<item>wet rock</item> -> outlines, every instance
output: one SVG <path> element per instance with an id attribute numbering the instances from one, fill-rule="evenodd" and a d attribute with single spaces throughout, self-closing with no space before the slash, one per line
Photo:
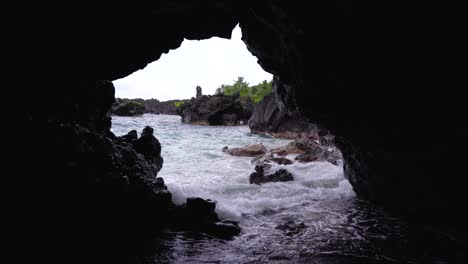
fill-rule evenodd
<path id="1" fill-rule="evenodd" d="M 314 161 L 316 161 L 320 158 L 318 157 L 324 154 L 323 153 L 315 150 L 310 150 L 295 157 L 295 161 L 296 160 L 302 163 L 306 163 Z"/>
<path id="2" fill-rule="evenodd" d="M 280 165 L 289 165 L 294 163 L 290 160 L 284 157 L 277 157 L 273 154 L 270 152 L 267 153 L 263 154 L 258 156 L 253 159 L 252 158 L 251 164 L 256 165 L 260 165 L 268 163 L 276 163 Z"/>
<path id="3" fill-rule="evenodd" d="M 295 157 L 295 160 L 297 160 L 302 163 L 306 163 L 314 161 L 327 161 L 335 165 L 338 165 L 338 161 L 342 159 L 341 153 L 336 149 L 329 150 L 322 148 L 315 148 L 317 149 L 312 149 L 305 152 Z"/>
<path id="4" fill-rule="evenodd" d="M 138 135 L 136 130 L 132 130 L 125 135 L 120 137 L 121 140 L 128 143 L 134 144 L 138 139 Z"/>
<path id="5" fill-rule="evenodd" d="M 189 230 L 197 232 L 202 232 L 218 238 L 229 239 L 239 234 L 241 230 L 237 222 L 230 220 L 220 220 L 215 211 L 216 205 L 216 201 L 195 197 L 187 198 L 186 203 L 174 209 L 171 214 L 171 223 L 175 229 Z"/>
<path id="6" fill-rule="evenodd" d="M 269 160 L 274 162 L 280 165 L 288 165 L 293 164 L 293 161 L 290 160 L 284 157 L 273 157 L 275 158 L 270 158 Z"/>
<path id="7" fill-rule="evenodd" d="M 227 150 L 227 153 L 233 156 L 253 157 L 263 154 L 267 151 L 266 147 L 261 143 L 257 144 L 255 144 L 246 146 L 241 148 L 231 148 Z"/>
<path id="8" fill-rule="evenodd" d="M 153 161 L 155 165 L 161 164 L 161 166 L 158 166 L 158 172 L 162 167 L 163 159 L 160 154 L 161 154 L 161 146 L 159 142 L 153 135 L 153 129 L 148 126 L 144 128 L 140 138 L 135 142 L 135 149 L 138 153 L 142 154 L 145 158 Z"/>
<path id="9" fill-rule="evenodd" d="M 209 199 L 204 199 L 196 197 L 191 197 L 186 199 L 186 209 L 189 217 L 192 221 L 199 222 L 207 222 L 220 221 L 215 212 L 216 202 Z"/>
<path id="10" fill-rule="evenodd" d="M 228 150 L 228 146 L 226 146 L 222 148 L 222 152 L 227 152 Z"/>
<path id="11" fill-rule="evenodd" d="M 207 226 L 206 230 L 206 234 L 207 233 L 213 236 L 224 239 L 230 239 L 234 236 L 238 235 L 241 231 L 241 229 L 238 224 L 237 222 L 230 220 L 221 220 L 223 221 L 216 222 Z"/>
<path id="12" fill-rule="evenodd" d="M 282 156 L 285 156 L 291 154 L 300 154 L 304 153 L 304 150 L 297 147 L 296 143 L 297 142 L 293 141 L 284 146 L 276 148 L 271 150 L 272 153 Z"/>
<path id="13" fill-rule="evenodd" d="M 265 171 L 268 171 L 271 165 L 267 164 L 261 164 L 263 165 L 259 165 L 255 166 L 255 172 L 253 173 L 249 176 L 249 180 L 250 184 L 255 184 L 259 185 L 263 183 L 270 182 L 280 182 L 293 181 L 294 179 L 293 175 L 285 169 L 280 169 L 270 174 L 266 174 Z"/>
<path id="14" fill-rule="evenodd" d="M 297 139 L 293 141 L 284 146 L 273 149 L 272 148 L 272 153 L 274 153 L 278 155 L 283 156 L 291 154 L 301 154 L 305 152 L 306 151 L 316 149 L 321 147 L 319 143 L 318 143 L 313 139 Z"/>
<path id="15" fill-rule="evenodd" d="M 294 141 L 296 147 L 304 151 L 313 150 L 320 148 L 321 148 L 321 146 L 316 140 L 310 139 L 298 139 Z"/>

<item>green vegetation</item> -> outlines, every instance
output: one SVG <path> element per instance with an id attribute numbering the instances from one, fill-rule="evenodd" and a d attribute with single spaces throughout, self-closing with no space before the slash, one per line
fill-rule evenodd
<path id="1" fill-rule="evenodd" d="M 141 115 L 143 114 L 145 110 L 145 106 L 141 103 L 133 100 L 125 99 L 117 99 L 112 109 L 112 113 L 116 115 L 123 116 L 130 116 Z"/>
<path id="2" fill-rule="evenodd" d="M 179 102 L 174 102 L 175 107 L 178 108 L 184 104 L 186 102 L 184 101 L 177 101 Z"/>
<path id="3" fill-rule="evenodd" d="M 144 105 L 141 103 L 136 101 L 130 100 L 125 102 L 124 101 L 121 105 L 124 107 L 135 108 L 140 108 L 144 109 Z"/>
<path id="4" fill-rule="evenodd" d="M 233 82 L 235 83 L 231 85 L 227 85 L 223 84 L 216 90 L 216 95 L 236 96 L 240 96 L 241 98 L 250 99 L 253 103 L 257 103 L 261 101 L 265 96 L 271 93 L 272 89 L 272 81 L 268 81 L 264 80 L 263 82 L 253 86 L 249 86 L 248 82 L 245 82 L 243 77 L 237 77 L 239 78 Z"/>

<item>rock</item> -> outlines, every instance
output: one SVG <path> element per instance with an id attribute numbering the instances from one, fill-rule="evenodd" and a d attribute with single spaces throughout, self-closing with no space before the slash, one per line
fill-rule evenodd
<path id="1" fill-rule="evenodd" d="M 320 155 L 322 161 L 324 153 L 320 151 L 314 150 L 309 150 L 295 157 L 295 160 L 297 160 L 302 163 L 312 162 L 313 161 L 317 161 L 319 158 Z"/>
<path id="2" fill-rule="evenodd" d="M 191 124 L 214 125 L 238 125 L 242 122 L 244 123 L 251 117 L 251 103 L 245 103 L 237 96 L 231 96 L 217 95 L 211 96 L 204 95 L 187 101 L 177 109 L 178 113 L 182 118 L 182 122 Z"/>
<path id="3" fill-rule="evenodd" d="M 247 121 L 252 133 L 267 134 L 274 137 L 291 139 L 304 138 L 309 138 L 318 139 L 321 130 L 305 116 L 298 111 L 293 99 L 286 102 L 282 102 L 274 93 L 267 96 L 261 101 L 255 105 L 251 118 Z M 274 76 L 273 83 L 273 90 L 287 89 L 292 97 L 293 94 L 291 87 L 284 88 L 285 84 L 278 78 Z"/>
<path id="4" fill-rule="evenodd" d="M 330 151 L 327 148 L 320 146 L 317 147 L 312 149 L 310 149 L 299 155 L 295 157 L 295 160 L 297 160 L 302 163 L 306 163 L 314 161 L 327 161 L 335 165 L 338 165 L 338 160 L 341 160 L 342 158 L 341 154 L 338 149 L 332 147 Z"/>
<path id="5" fill-rule="evenodd" d="M 289 165 L 294 163 L 290 160 L 284 157 L 276 157 L 274 158 L 270 158 L 269 160 L 281 165 Z"/>
<path id="6" fill-rule="evenodd" d="M 197 86 L 196 89 L 196 98 L 200 98 L 202 95 L 202 88 L 199 86 Z"/>
<path id="7" fill-rule="evenodd" d="M 321 145 L 313 139 L 298 139 L 294 141 L 296 147 L 300 149 L 305 151 L 319 149 L 317 148 L 321 148 Z"/>
<path id="8" fill-rule="evenodd" d="M 120 139 L 121 139 L 125 142 L 133 144 L 138 140 L 138 135 L 136 130 L 132 130 L 125 135 L 120 137 Z"/>
<path id="9" fill-rule="evenodd" d="M 135 149 L 138 153 L 142 154 L 147 159 L 152 160 L 156 164 L 163 164 L 163 159 L 160 154 L 161 154 L 161 146 L 159 142 L 153 135 L 153 129 L 147 125 L 143 130 L 141 136 L 135 143 Z M 159 172 L 162 166 L 157 168 Z"/>
<path id="10" fill-rule="evenodd" d="M 282 165 L 289 165 L 294 163 L 290 160 L 284 157 L 275 157 L 271 152 L 267 152 L 267 153 L 260 155 L 251 160 L 251 164 L 256 165 L 260 165 L 273 162 Z"/>
<path id="11" fill-rule="evenodd" d="M 257 184 L 259 185 L 263 183 L 270 182 L 278 182 L 293 181 L 294 179 L 293 175 L 291 173 L 284 169 L 280 169 L 275 172 L 274 173 L 265 175 L 265 170 L 269 169 L 268 164 L 266 168 L 264 165 L 258 165 L 256 166 L 255 167 L 255 172 L 250 175 L 249 180 L 250 184 Z"/>
<path id="12" fill-rule="evenodd" d="M 134 99 L 120 98 L 116 98 L 114 105 L 114 108 L 123 102 L 130 101 L 139 103 L 144 106 L 143 113 L 161 114 L 172 115 L 178 115 L 177 110 L 178 106 L 182 105 L 187 100 L 183 100 L 177 99 L 165 101 L 160 101 L 156 99 L 144 99 L 138 98 Z"/>
<path id="13" fill-rule="evenodd" d="M 297 146 L 295 141 L 293 141 L 284 146 L 276 148 L 271 150 L 272 153 L 282 156 L 285 156 L 291 154 L 301 154 L 305 151 Z"/>
<path id="14" fill-rule="evenodd" d="M 204 199 L 196 197 L 191 197 L 186 199 L 186 207 L 190 221 L 193 221 L 201 223 L 220 221 L 215 212 L 216 202 L 209 199 Z"/>
<path id="15" fill-rule="evenodd" d="M 226 146 L 222 148 L 222 152 L 227 152 L 228 150 L 228 146 Z"/>
<path id="16" fill-rule="evenodd" d="M 115 104 L 112 108 L 111 113 L 115 115 L 122 116 L 136 116 L 141 115 L 144 113 L 145 109 L 144 105 L 136 101 L 127 99 L 123 99 L 125 100 L 119 101 L 117 99 Z"/>
<path id="17" fill-rule="evenodd" d="M 266 147 L 261 143 L 258 144 L 248 145 L 241 148 L 231 148 L 227 149 L 227 153 L 233 156 L 237 156 L 252 157 L 257 156 L 263 154 L 267 151 Z"/>
<path id="18" fill-rule="evenodd" d="M 221 239 L 230 239 L 235 236 L 239 234 L 241 232 L 241 228 L 239 226 L 237 222 L 229 220 L 224 220 L 222 221 L 216 222 L 212 224 L 208 225 L 205 231 L 206 233 Z"/>
<path id="19" fill-rule="evenodd" d="M 223 239 L 230 239 L 234 236 L 239 234 L 241 230 L 237 222 L 230 220 L 220 220 L 215 212 L 216 202 L 208 199 L 204 199 L 196 197 L 187 198 L 186 204 L 176 207 L 171 214 L 172 224 L 175 228 L 185 230 L 191 230 L 197 232 L 202 232 Z"/>

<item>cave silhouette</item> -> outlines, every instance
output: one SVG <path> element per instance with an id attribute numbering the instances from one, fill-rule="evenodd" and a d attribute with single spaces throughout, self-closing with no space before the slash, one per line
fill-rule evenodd
<path id="1" fill-rule="evenodd" d="M 297 106 L 312 120 L 332 131 L 343 154 L 345 173 L 358 195 L 408 219 L 417 225 L 426 226 L 465 242 L 467 233 L 465 208 L 464 185 L 459 183 L 464 174 L 467 126 L 464 121 L 464 98 L 457 82 L 460 71 L 449 60 L 457 56 L 457 26 L 446 27 L 448 20 L 434 19 L 428 11 L 439 12 L 433 7 L 376 3 L 362 7 L 351 1 L 314 2 L 306 4 L 281 1 L 238 1 L 222 0 L 190 1 L 186 0 L 162 1 L 140 4 L 88 5 L 84 3 L 71 7 L 41 5 L 21 12 L 21 16 L 33 22 L 22 25 L 11 38 L 18 42 L 15 61 L 31 61 L 26 80 L 17 91 L 27 94 L 20 114 L 22 127 L 20 143 L 30 150 L 29 156 L 34 157 L 28 166 L 21 166 L 20 176 L 46 175 L 34 180 L 42 190 L 26 205 L 27 216 L 41 216 L 28 225 L 28 235 L 46 230 L 55 235 L 55 246 L 76 236 L 102 245 L 117 237 L 108 235 L 116 229 L 125 234 L 129 217 L 99 219 L 106 214 L 124 216 L 129 212 L 121 212 L 115 202 L 126 204 L 131 213 L 145 219 L 145 205 L 133 206 L 132 199 L 125 199 L 114 189 L 95 184 L 99 174 L 105 172 L 103 164 L 85 156 L 76 164 L 67 159 L 78 155 L 73 140 L 86 135 L 104 140 L 111 125 L 106 113 L 113 101 L 113 90 L 104 80 L 114 80 L 128 75 L 179 46 L 184 39 L 206 39 L 214 36 L 229 38 L 233 28 L 239 23 L 248 50 L 257 57 L 262 68 L 274 75 L 280 83 L 276 92 L 280 107 Z M 108 150 L 104 144 L 92 143 L 96 157 Z M 145 231 L 150 224 L 143 221 L 137 228 Z M 74 253 L 60 245 L 60 253 Z M 27 194 L 37 194 L 37 188 L 31 188 Z M 110 194 L 118 200 L 109 200 L 104 193 Z M 137 226 L 136 222 L 129 221 L 131 227 Z M 33 130 L 34 137 L 27 134 Z"/>

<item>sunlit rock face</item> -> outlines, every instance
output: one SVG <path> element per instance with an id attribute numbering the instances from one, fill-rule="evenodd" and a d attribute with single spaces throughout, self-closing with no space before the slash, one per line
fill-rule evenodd
<path id="1" fill-rule="evenodd" d="M 38 137 L 25 137 L 22 142 L 30 147 L 29 157 L 38 157 L 20 173 L 31 176 L 39 167 L 48 173 L 43 183 L 52 193 L 73 183 L 67 177 L 55 182 L 56 167 L 65 165 L 65 160 L 49 160 L 57 157 L 58 144 L 47 144 L 62 133 L 49 125 L 78 123 L 102 136 L 109 131 L 109 120 L 102 115 L 113 102 L 104 102 L 106 90 L 96 90 L 96 80 L 112 80 L 123 77 L 158 59 L 162 54 L 179 47 L 183 39 L 204 39 L 216 36 L 228 38 L 236 24 L 240 23 L 247 48 L 258 57 L 259 63 L 265 70 L 281 78 L 287 89 L 277 91 L 278 98 L 283 100 L 281 107 L 288 107 L 292 97 L 299 108 L 307 117 L 332 131 L 343 154 L 346 174 L 358 194 L 398 212 L 424 221 L 457 225 L 467 220 L 462 215 L 464 186 L 458 182 L 463 178 L 466 142 L 463 138 L 467 133 L 463 106 L 464 98 L 456 89 L 451 76 L 458 74 L 445 59 L 453 55 L 452 49 L 440 44 L 438 39 L 448 37 L 423 14 L 431 14 L 409 6 L 394 8 L 375 3 L 366 7 L 352 6 L 351 1 L 331 1 L 302 4 L 289 1 L 181 1 L 155 1 L 145 4 L 80 5 L 69 8 L 40 6 L 21 13 L 32 22 L 23 27 L 14 39 L 31 47 L 18 51 L 18 60 L 31 62 L 30 68 L 21 71 L 30 81 L 19 86 L 26 97 L 22 115 L 27 121 L 23 124 Z M 88 167 L 88 176 L 97 173 L 92 167 Z"/>

